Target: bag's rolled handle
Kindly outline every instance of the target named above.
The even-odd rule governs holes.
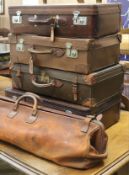
[[[25,94],[19,97],[16,101],[13,107],[13,111],[10,112],[8,116],[10,118],[14,118],[17,114],[18,113],[18,109],[20,101],[24,99],[25,98],[31,98],[33,100],[34,104],[32,109],[32,113],[26,121],[26,123],[30,123],[28,124],[34,123],[37,119],[38,106],[38,102],[36,96],[35,96],[31,93],[27,93],[29,94]]]
[[[44,88],[51,87],[55,85],[54,80],[51,80],[51,82],[45,84],[41,84],[36,82],[36,78],[33,74],[31,77],[33,78],[31,80],[33,85],[39,88]]]
[[[34,25],[50,25],[50,41],[54,42],[52,41],[54,41],[54,37],[56,37],[54,35],[55,31],[56,21],[58,21],[58,16],[56,17],[52,17],[44,19],[38,19],[36,14],[35,16],[34,14],[34,17],[28,18],[28,22]]]
[[[55,85],[54,80],[51,80],[51,82],[44,84],[38,83],[36,82],[36,78],[34,74],[34,69],[33,60],[31,56],[29,63],[29,72],[31,75],[31,81],[33,85],[39,88],[44,88],[51,87]]]
[[[28,51],[33,54],[50,54],[54,51],[52,49],[48,49],[40,51],[37,50],[32,48],[29,48]]]
[[[50,25],[55,23],[55,18],[54,17],[50,17],[45,19],[38,19],[36,15],[33,16],[35,17],[32,17],[28,18],[28,22],[32,24],[46,25]]]
[[[32,57],[30,57],[29,64],[29,72],[31,76],[32,84],[37,87],[40,88],[54,87],[52,86],[56,87],[60,87],[64,85],[63,84],[60,80],[52,80],[48,83],[44,84],[41,84],[36,82],[36,78],[34,74],[34,66]]]

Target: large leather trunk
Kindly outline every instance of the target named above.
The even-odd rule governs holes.
[[[32,92],[36,93],[40,95],[43,95],[62,100],[89,107],[94,107],[105,102],[114,95],[120,93],[122,88],[123,82],[123,77],[124,73],[123,66],[119,65],[113,66],[109,68],[87,75],[61,71],[52,69],[42,69],[39,67],[34,67],[34,73],[32,76],[29,72],[29,69],[27,65],[19,64],[15,64],[12,69],[12,74],[13,88]]]
[[[100,114],[104,115],[103,116],[101,120],[101,121],[104,125],[106,129],[110,127],[119,121],[120,115],[120,108],[121,94],[117,94],[110,98],[106,103],[102,104],[101,105],[94,108],[82,107],[84,106],[77,105],[56,100],[49,98],[45,98],[44,96],[40,96],[40,104],[44,110],[48,110],[48,108],[50,108],[54,110],[56,110],[62,114],[67,114],[72,115],[74,114],[86,117],[86,115],[92,115],[96,116]],[[24,94],[24,91],[22,91],[10,88],[6,88],[5,90],[5,94],[6,96],[16,100],[19,97]],[[30,102],[32,102],[27,98],[26,97],[25,101]]]
[[[33,35],[20,35],[16,36],[11,34],[10,38],[11,62],[14,63],[18,63],[29,64],[30,62],[30,57],[32,57],[35,66],[37,66],[56,69],[80,73],[87,74],[118,63],[119,59],[120,47],[120,39],[121,41],[120,35],[115,35],[106,37],[99,39],[81,39],[59,38],[55,37],[55,42],[51,42],[48,37],[44,37]]]
[[[119,4],[96,4],[90,5],[82,4],[80,5],[51,5],[29,6],[15,6],[9,7],[9,9],[11,33],[19,34],[24,33],[35,34],[47,36],[51,36],[51,40],[54,40],[54,36],[67,37],[89,38],[107,36],[105,35],[113,34],[119,32],[120,28],[120,18],[121,8]]]
[[[92,117],[83,117],[75,115],[70,116],[68,115],[62,115],[57,112],[52,111],[52,109],[48,111],[42,110],[38,105],[38,100],[36,96],[29,93],[26,93],[15,101],[12,100],[6,97],[0,97],[0,109],[1,113],[0,130],[0,140],[10,143],[29,152],[38,156],[52,161],[60,165],[65,166],[82,169],[87,169],[95,166],[105,158],[107,157],[107,150],[106,152],[107,142],[108,138],[105,132],[103,124],[93,116]],[[21,103],[21,100],[26,97],[33,99],[33,105],[26,103]]]

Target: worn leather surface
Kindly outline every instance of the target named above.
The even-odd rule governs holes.
[[[65,166],[77,168],[82,169],[86,169],[94,166],[103,159],[107,157],[106,147],[107,143],[107,136],[104,130],[103,126],[99,121],[95,120],[92,121],[90,117],[83,118],[78,116],[69,117],[66,115],[61,115],[50,111],[50,112],[37,109],[37,120],[30,124],[26,122],[32,113],[32,107],[24,104],[21,104],[16,107],[18,107],[15,112],[17,112],[14,118],[9,118],[10,114],[14,111],[16,104],[11,100],[6,98],[0,97],[0,109],[1,113],[0,124],[0,140],[13,144],[40,157],[50,160],[58,164]],[[36,96],[33,96],[33,100],[35,98],[35,104],[33,107],[33,111],[36,106]],[[26,94],[30,96],[28,97],[32,96],[30,94]]]
[[[30,57],[34,58],[33,59],[34,65],[37,66],[56,69],[65,71],[69,71],[79,73],[88,74],[116,64],[118,64],[119,60],[120,48],[120,36],[118,35],[114,35],[97,39],[84,39],[62,38],[56,37],[54,41],[52,43],[48,37],[33,35],[21,34],[23,35],[10,35],[10,41],[9,39],[10,45],[10,50],[11,60],[12,64],[15,63],[29,64]],[[73,48],[77,53],[77,57],[75,58],[70,57],[67,55],[68,49],[66,49],[66,44],[68,43],[72,44],[69,52],[72,52]],[[17,47],[19,43],[20,40],[23,40],[23,50],[21,51],[17,51]]]
[[[27,65],[19,64],[15,64],[12,69],[12,73],[11,71],[12,76],[13,88],[26,91],[30,91],[36,93],[40,95],[43,95],[68,102],[72,102],[72,103],[81,105],[87,107],[95,107],[105,102],[115,95],[119,93],[121,93],[121,91],[123,84],[123,76],[124,74],[123,67],[120,65],[113,66],[103,70],[87,75],[80,74],[63,71],[53,69],[49,69],[37,67],[34,67],[34,75],[37,83],[44,85],[44,84],[49,83],[50,83],[57,80],[61,82],[62,82],[62,86],[58,87],[57,86],[45,87],[47,88],[42,87],[40,88],[36,86],[35,85],[32,81],[32,76],[29,72],[29,69]],[[112,84],[112,86],[108,85]]]
[[[120,15],[121,11],[120,5],[116,4],[103,4],[105,5],[95,4],[89,5],[83,4],[79,5],[75,4],[77,5],[52,5],[34,6],[36,7],[30,6],[18,6],[10,7],[9,10],[10,20],[12,16],[16,16],[16,11],[21,11],[21,15],[23,18],[22,23],[18,24],[12,23],[12,20],[11,21],[11,33],[19,34],[24,33],[35,34],[47,36],[50,36],[51,30],[51,26],[55,24],[55,36],[71,37],[86,38],[100,37],[119,32],[120,28],[120,23],[121,19]],[[73,14],[76,10],[80,12],[80,16],[86,17],[87,18],[86,23],[86,25],[74,25],[73,22]],[[48,22],[48,19],[55,18],[55,20],[58,14],[59,18],[59,19],[54,22],[56,23],[52,23]],[[37,19],[34,18],[34,15],[37,15]],[[30,18],[34,20],[29,21]]]

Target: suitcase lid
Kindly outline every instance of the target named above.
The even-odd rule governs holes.
[[[34,74],[42,78],[42,75],[49,78],[50,79],[56,79],[62,81],[70,82],[74,84],[83,84],[91,86],[106,79],[111,79],[109,78],[114,77],[118,75],[123,75],[124,77],[124,69],[122,65],[118,64],[119,65],[112,66],[110,67],[94,73],[92,73],[88,75],[79,74],[70,72],[60,71],[60,70],[44,68],[34,67]],[[26,73],[29,74],[29,69],[27,65],[19,64],[15,64],[12,69],[12,71],[17,71],[22,73]]]
[[[33,46],[42,46],[52,48],[59,48],[66,49],[68,44],[70,43],[72,48],[79,50],[85,50],[83,51],[91,50],[95,48],[95,49],[103,47],[107,47],[112,45],[119,44],[121,41],[121,35],[119,34],[108,36],[102,38],[96,39],[81,39],[63,38],[55,37],[55,38],[54,42],[50,41],[50,38],[48,37],[39,36],[35,35],[25,35],[27,34],[17,36],[12,34],[9,36],[9,40],[10,44],[17,44],[21,39],[23,42],[23,44]]]
[[[70,14],[72,15],[74,11],[80,11],[81,15],[92,15],[107,14],[120,13],[121,11],[121,5],[117,3],[111,3],[109,4],[77,4],[65,5],[67,4],[61,5],[46,5],[28,6],[10,6],[9,9],[9,14],[12,15],[16,14],[17,11],[20,11],[22,16],[22,14],[29,14],[31,15],[36,14],[45,15],[43,14],[50,15],[58,15],[60,14],[65,15]]]

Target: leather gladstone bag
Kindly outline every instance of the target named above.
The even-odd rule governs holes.
[[[57,112],[53,112],[52,109],[49,111],[41,110],[37,103],[37,96],[30,93],[27,93],[22,96],[15,102],[10,99],[4,97],[0,97],[0,140],[13,144],[40,157],[50,160],[60,165],[76,168],[83,169],[87,169],[95,166],[99,162],[107,157],[106,147],[107,143],[107,136],[104,130],[103,124],[92,116],[87,116],[86,118],[75,115],[62,115]],[[22,99],[27,98],[33,99],[34,104],[32,108],[31,105],[25,103],[19,104]]]
[[[119,60],[120,46],[121,36],[119,35],[114,35],[105,37],[98,39],[78,39],[62,38],[58,38],[56,37],[54,42],[51,42],[49,38],[48,37],[44,37],[33,35],[27,35],[23,34],[25,35],[17,35],[19,36],[11,35],[10,38],[10,47],[11,61],[12,63],[16,63],[29,64],[29,61],[30,57],[33,57],[35,67],[36,66],[37,66],[56,69],[60,70],[73,72],[87,74],[101,69],[106,68],[112,65],[118,64]]]
[[[77,5],[51,5],[29,6],[15,6],[9,7],[11,33],[20,34],[27,33],[31,34],[35,34],[45,36],[50,36],[52,42],[54,39],[54,35],[57,36],[61,37],[82,38],[91,38],[95,37],[96,38],[116,33],[118,33],[120,29],[120,21],[121,8],[120,4],[88,4],[90,5],[84,4],[79,5],[75,4]]]
[[[88,75],[74,73],[57,70],[38,67],[33,67],[33,60],[30,60],[30,66],[21,64],[14,64],[13,68],[12,69],[12,76],[13,88],[16,89],[33,92],[36,93],[40,95],[44,95],[50,97],[82,105],[86,107],[95,107],[104,103],[105,103],[112,97],[116,94],[121,93],[123,83],[123,79],[124,73],[123,66],[119,65],[119,64]]]

